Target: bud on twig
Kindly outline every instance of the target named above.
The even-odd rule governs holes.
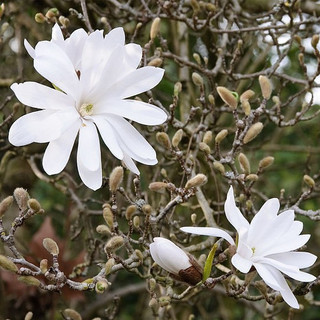
[[[204,185],[206,182],[207,184],[207,177],[203,174],[198,174],[189,180],[187,182],[185,186],[186,190],[187,189],[194,187],[198,187]]]
[[[246,144],[251,141],[261,132],[263,128],[263,124],[260,122],[256,122],[258,123],[253,124],[249,129],[246,134],[243,140],[243,143]]]
[[[319,41],[319,35],[313,35],[311,42],[312,47],[313,47],[315,50]]]
[[[16,201],[20,210],[24,211],[27,210],[28,206],[29,195],[27,191],[25,189],[21,188],[16,188],[13,194]]]
[[[11,196],[9,196],[7,197],[1,201],[0,206],[0,219],[2,218],[5,213],[9,208],[11,205],[13,201],[13,197]]]
[[[45,272],[47,272],[48,268],[48,260],[46,259],[42,259],[40,262],[40,269],[43,275]]]
[[[223,139],[225,139],[228,134],[228,130],[226,129],[221,130],[218,134],[217,134],[215,138],[215,142],[218,144],[220,144]]]
[[[122,247],[124,243],[124,239],[120,236],[115,236],[110,239],[109,240],[105,246],[105,251],[108,252],[112,252],[117,250]]]
[[[32,276],[21,276],[17,278],[19,279],[18,280],[27,284],[28,285],[39,287],[41,283],[38,279]]]
[[[259,177],[257,176],[259,175],[253,174],[248,174],[245,179],[247,181],[257,181]]]
[[[236,98],[231,91],[224,87],[220,86],[218,88],[217,86],[217,91],[222,100],[233,110],[234,110],[237,108],[238,102]]]
[[[268,167],[273,164],[274,160],[274,157],[268,156],[266,157],[261,160],[260,160],[259,164],[259,168],[263,169]]]
[[[138,216],[134,216],[133,220],[133,224],[136,229],[138,229],[140,226],[140,217]]]
[[[315,182],[313,178],[312,178],[308,175],[304,175],[303,179],[306,184],[311,188],[314,188],[315,184]]]
[[[211,149],[206,143],[202,142],[200,142],[199,147],[200,150],[206,152],[204,153],[209,154],[211,153]]]
[[[147,214],[147,216],[151,214],[152,210],[152,207],[148,204],[144,204],[142,207],[142,211],[146,216]]]
[[[214,161],[213,163],[213,167],[217,170],[222,174],[225,174],[225,169],[222,163],[218,161]]]
[[[105,274],[106,276],[110,274],[112,268],[115,264],[115,262],[114,258],[112,258],[108,260],[105,265]]]
[[[203,142],[207,144],[210,144],[212,140],[212,131],[206,131],[203,137]]]
[[[244,112],[246,116],[250,115],[251,111],[251,106],[248,100],[243,100],[241,103],[241,108],[242,106],[243,112]]]
[[[108,287],[108,282],[105,280],[100,280],[96,283],[95,287],[95,291],[100,294],[104,293],[105,291]]]
[[[193,56],[193,57],[197,63],[197,64],[201,65],[201,59],[199,54],[198,53],[194,53]]]
[[[246,154],[240,153],[238,157],[238,160],[240,164],[241,169],[245,174],[249,174],[250,172],[250,163],[248,159],[245,155]]]
[[[200,87],[203,86],[203,80],[202,75],[201,77],[198,73],[194,72],[192,74],[192,80],[195,85]]]
[[[182,139],[183,135],[183,130],[181,129],[179,129],[174,135],[172,139],[172,143],[173,147],[177,147]]]
[[[70,318],[72,320],[82,320],[82,319],[81,315],[77,312],[75,310],[71,309],[68,308],[63,311],[63,315],[67,318]]]
[[[163,192],[167,187],[167,183],[163,182],[158,182],[158,181],[156,182],[151,182],[149,185],[149,189],[152,191],[163,193]]]
[[[182,90],[182,86],[181,82],[176,82],[174,86],[174,96],[177,97],[178,97],[179,94]]]
[[[57,244],[53,239],[49,238],[45,238],[44,240],[43,238],[43,245],[46,250],[52,255],[58,255],[59,253],[59,248]]]
[[[190,217],[193,224],[197,223],[196,222],[197,216],[198,215],[194,213],[190,215],[192,216]]]
[[[124,175],[123,167],[119,166],[116,166],[112,171],[109,178],[109,188],[112,193],[116,192],[120,185],[123,179],[123,173]]]
[[[266,76],[260,75],[259,78],[259,82],[263,98],[268,99],[270,98],[272,92],[272,88],[270,80]]]
[[[148,64],[148,66],[160,67],[162,65],[163,61],[163,59],[161,58],[155,58],[151,60]]]
[[[111,208],[109,204],[105,204],[103,208],[103,217],[108,226],[111,227],[113,226],[113,214]]]
[[[135,205],[131,205],[127,207],[126,211],[125,216],[127,220],[131,220],[132,218],[132,217],[136,211],[136,207]]]
[[[41,207],[40,203],[36,200],[37,199],[32,198],[30,199],[29,199],[27,203],[29,208],[35,213],[43,213],[44,211]]]
[[[111,232],[108,226],[104,225],[98,225],[96,228],[97,233],[104,235],[110,235],[111,233]]]
[[[241,103],[246,100],[250,100],[255,94],[256,93],[252,90],[246,90],[246,91],[242,93],[240,97],[240,101]]]
[[[12,261],[8,258],[3,255],[0,255],[0,267],[1,267],[6,270],[9,271],[13,272],[17,272],[18,270],[18,268],[13,261]]]
[[[24,320],[31,320],[33,318],[33,314],[30,310],[25,316]]]
[[[171,149],[171,144],[170,140],[168,136],[165,132],[158,132],[156,135],[156,139],[158,142],[159,143],[163,146],[168,149]]]
[[[208,95],[208,100],[211,105],[214,106],[215,104],[215,100],[213,95],[211,94]]]
[[[161,19],[158,17],[157,17],[153,20],[150,30],[150,39],[153,40],[154,40],[157,35],[158,34],[160,29],[160,25]]]

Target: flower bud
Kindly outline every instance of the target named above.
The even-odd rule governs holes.
[[[212,140],[212,131],[206,131],[203,137],[203,140],[202,141],[207,144],[210,144]]]
[[[71,309],[68,308],[63,311],[63,315],[67,318],[70,318],[72,320],[82,320],[82,319],[81,315],[77,312],[75,310]]]
[[[256,93],[252,90],[246,90],[246,91],[242,93],[240,97],[240,101],[241,103],[246,100],[250,100],[255,94]]]
[[[123,169],[124,168],[120,166],[116,166],[112,171],[109,178],[109,188],[112,193],[116,192],[122,182],[124,173]]]
[[[215,142],[218,144],[220,144],[223,139],[225,139],[228,134],[228,130],[226,129],[221,130],[218,134],[217,134],[215,138]]]
[[[181,82],[176,82],[174,86],[174,96],[177,97],[178,97],[179,94],[182,90],[182,86]]]
[[[44,240],[43,238],[43,245],[46,250],[52,255],[58,255],[59,253],[59,248],[57,244],[53,239],[49,238],[45,238]]]
[[[138,216],[134,216],[133,220],[133,224],[136,229],[139,229],[140,225],[140,217]]]
[[[186,189],[192,188],[194,187],[198,187],[204,185],[206,182],[207,184],[207,177],[203,174],[198,174],[189,180],[187,182],[185,186]]]
[[[150,278],[148,282],[148,285],[150,292],[154,292],[156,288],[157,283],[155,279],[154,278]]]
[[[202,75],[201,77],[198,73],[194,72],[192,74],[192,80],[195,85],[200,87],[203,86],[203,80]]]
[[[16,201],[20,210],[24,211],[27,210],[28,206],[29,195],[27,191],[25,189],[21,188],[16,188],[13,194]]]
[[[111,271],[113,266],[115,265],[115,261],[114,258],[112,258],[108,260],[105,265],[105,274],[106,276],[110,274]]]
[[[108,287],[108,282],[105,280],[101,280],[97,281],[97,282],[95,286],[95,291],[100,294],[104,293],[105,291]]]
[[[111,208],[109,204],[105,204],[103,208],[103,217],[108,226],[111,227],[113,226],[113,214]]]
[[[149,184],[149,188],[151,191],[160,192],[158,193],[163,193],[163,192],[167,187],[167,183],[163,182],[159,182],[157,181],[156,182],[152,182]]]
[[[171,149],[171,143],[169,138],[167,134],[168,133],[162,132],[158,132],[156,135],[156,139],[158,142],[160,144],[166,148],[169,149]]]
[[[126,211],[125,216],[127,220],[131,220],[133,215],[134,215],[136,211],[136,207],[135,205],[131,205],[127,207]]]
[[[33,318],[33,314],[30,310],[25,316],[24,320],[31,320]]]
[[[198,1],[196,0],[191,0],[190,3],[193,10],[194,14],[197,14],[200,10],[200,5]]]
[[[308,175],[304,175],[303,179],[306,184],[311,188],[313,188],[315,186],[315,182],[313,178],[312,178]]]
[[[151,298],[149,302],[149,307],[155,312],[157,312],[158,308],[159,310],[159,305],[158,301],[154,298]]]
[[[11,196],[9,196],[7,197],[1,201],[0,206],[0,219],[2,218],[5,213],[9,208],[11,205],[13,201],[13,197]]]
[[[43,274],[47,272],[48,268],[48,260],[46,259],[42,259],[40,262],[40,269],[42,273]]]
[[[257,176],[259,175],[253,174],[248,174],[245,179],[247,181],[257,181],[259,177]]]
[[[191,220],[194,225],[196,222],[197,216],[198,215],[194,213],[192,214],[191,215]]]
[[[148,204],[144,204],[142,207],[142,211],[146,216],[147,214],[147,216],[151,214],[152,210],[152,207]]]
[[[317,45],[319,41],[319,35],[313,35],[312,37],[311,44],[314,49],[316,49]]]
[[[13,261],[12,261],[8,258],[3,255],[0,255],[0,267],[8,271],[15,272],[19,271],[18,270],[18,268]]]
[[[18,281],[20,281],[26,283],[28,285],[39,287],[41,283],[40,282],[38,279],[32,276],[20,276],[19,278],[18,276]]]
[[[181,129],[179,129],[174,135],[172,139],[172,145],[173,147],[177,147],[181,141],[183,136],[183,130]]]
[[[238,103],[237,99],[233,94],[231,91],[224,87],[220,86],[218,88],[217,86],[217,91],[222,100],[233,110],[235,110],[237,107]]]
[[[263,98],[268,99],[270,98],[272,92],[272,88],[270,80],[266,76],[260,75],[259,78],[259,82]]]
[[[246,116],[249,116],[251,112],[251,106],[248,100],[244,100],[241,102],[241,106],[243,111]]]
[[[43,23],[46,21],[46,17],[41,13],[36,13],[34,18],[35,22],[42,24]]]
[[[259,164],[259,168],[263,168],[263,169],[268,167],[273,164],[274,160],[274,157],[268,156],[266,157],[261,160],[260,160]]]
[[[211,105],[214,106],[215,104],[215,99],[213,95],[211,94],[208,95],[208,100]]]
[[[242,153],[240,153],[238,157],[238,160],[240,164],[241,169],[245,174],[249,174],[250,172],[250,163],[247,157]]]
[[[42,214],[43,212],[43,211],[40,204],[36,199],[32,198],[30,199],[29,199],[27,203],[29,208],[35,212],[36,213],[40,212],[40,209]]]
[[[122,236],[115,236],[110,239],[109,240],[105,246],[105,251],[108,252],[112,252],[117,250],[123,246],[124,242],[124,240]]]
[[[141,250],[137,249],[134,250],[134,251],[140,262],[143,262],[144,258],[142,253]]]
[[[98,225],[96,228],[97,233],[104,235],[110,235],[111,233],[111,232],[108,226],[104,225]]]
[[[5,4],[3,3],[1,3],[0,8],[0,21],[4,13],[5,9]]]
[[[151,60],[148,64],[148,66],[160,67],[162,65],[163,61],[163,59],[161,58],[155,58]]]
[[[201,65],[201,59],[199,54],[198,53],[194,53],[193,56],[194,60],[198,63],[197,64]]]
[[[214,169],[218,170],[221,174],[225,174],[225,169],[222,163],[218,161],[214,161],[213,164]]]
[[[199,147],[199,149],[207,154],[207,155],[211,153],[211,149],[206,143],[202,142],[200,142]]]
[[[150,30],[150,39],[153,40],[154,40],[157,35],[158,34],[160,29],[160,25],[161,19],[158,17],[157,17],[153,20]]]
[[[251,141],[261,132],[263,128],[263,124],[260,122],[256,122],[258,123],[253,124],[249,129],[246,134],[243,140],[243,143],[246,144]]]

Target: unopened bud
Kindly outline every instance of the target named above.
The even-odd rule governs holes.
[[[0,267],[1,267],[6,270],[9,271],[13,272],[17,272],[18,270],[18,268],[13,261],[12,261],[8,258],[3,255],[0,255]]]
[[[95,286],[95,291],[100,294],[104,293],[105,291],[108,287],[108,282],[105,280],[101,280],[97,281],[97,282]]]
[[[0,219],[2,218],[5,213],[9,208],[11,205],[13,201],[13,197],[11,196],[9,196],[7,197],[1,201],[0,206]]]
[[[135,253],[138,258],[140,261],[141,262],[143,262],[144,258],[142,253],[141,250],[137,249],[135,249]]]
[[[304,175],[303,179],[306,184],[311,188],[313,188],[315,186],[315,182],[313,178],[312,178],[308,175]]]
[[[204,185],[206,182],[207,184],[207,177],[203,174],[198,174],[189,180],[187,182],[185,186],[186,190],[187,189],[194,187],[198,187]]]
[[[182,90],[182,86],[181,82],[176,82],[174,86],[174,96],[177,97]]]
[[[28,285],[39,287],[41,283],[40,282],[38,279],[32,276],[20,276],[19,278],[18,276],[18,281],[20,281],[26,283]]]
[[[237,107],[238,103],[237,99],[231,91],[224,87],[220,86],[218,88],[217,86],[217,91],[222,100],[233,110],[235,110]]]
[[[207,144],[210,144],[212,140],[213,134],[212,136],[212,131],[206,131],[203,137],[203,140],[202,141]]]
[[[109,188],[111,192],[116,192],[122,182],[123,178],[124,171],[122,166],[116,166],[112,171],[110,175],[109,182]]]
[[[105,265],[105,274],[106,276],[110,274],[113,266],[115,265],[115,261],[114,258],[112,258],[108,260]]]
[[[240,98],[240,102],[243,102],[245,100],[250,100],[255,94],[256,93],[252,90],[247,90],[241,94]]]
[[[214,161],[213,164],[214,169],[218,170],[221,174],[225,174],[225,169],[222,163],[218,161]]]
[[[148,204],[144,204],[142,207],[142,211],[146,216],[147,214],[147,216],[151,214],[152,210],[152,207]]]
[[[304,66],[304,54],[303,53],[299,53],[298,55],[298,59],[301,66]]]
[[[241,106],[243,111],[246,116],[249,116],[251,112],[251,106],[248,100],[244,100],[241,102]]]
[[[4,13],[5,8],[5,4],[3,3],[1,3],[0,8],[0,19],[1,19]]]
[[[171,300],[172,299],[168,296],[163,296],[159,298],[159,305],[162,307],[168,306],[170,304]]]
[[[216,6],[214,4],[210,3],[206,3],[206,7],[207,11],[214,12],[216,11]]]
[[[44,211],[41,209],[41,205],[40,204],[36,199],[32,198],[30,200],[29,198],[27,205],[28,203],[28,207],[36,213],[40,211],[40,210]]]
[[[316,49],[317,45],[319,41],[319,35],[313,35],[312,37],[311,44],[314,49]]]
[[[31,320],[33,318],[33,314],[30,310],[25,316],[24,320]]]
[[[158,182],[153,182],[149,184],[149,188],[151,191],[160,192],[158,193],[163,193],[163,192],[167,187],[167,183],[163,182],[160,182],[156,181]]]
[[[149,307],[154,311],[152,312],[157,312],[158,308],[159,310],[159,305],[158,301],[154,298],[151,298],[149,302]]]
[[[163,61],[163,59],[161,58],[155,58],[151,60],[148,64],[148,66],[160,67],[162,65]]]
[[[111,233],[111,232],[108,226],[106,225],[98,225],[96,228],[97,233],[104,235],[110,235]]]
[[[21,188],[16,188],[13,194],[16,201],[20,210],[23,210],[21,211],[27,210],[28,206],[29,195],[28,193],[25,189]]]
[[[195,85],[201,87],[199,86],[203,86],[203,80],[202,75],[201,77],[198,73],[194,72],[192,74],[192,80]]]
[[[110,252],[115,251],[122,247],[124,243],[124,240],[122,236],[115,236],[110,239],[109,240],[105,246],[105,251]]]
[[[268,99],[270,98],[272,91],[272,86],[270,80],[266,76],[260,75],[259,78],[259,82],[263,98]]]
[[[42,259],[40,262],[40,269],[42,273],[43,274],[47,272],[48,268],[48,260],[46,259]]]
[[[302,42],[301,44],[301,40],[302,40],[300,36],[296,35],[295,34],[294,39],[301,47]]]
[[[246,134],[243,140],[243,143],[246,144],[251,141],[261,132],[263,128],[263,124],[260,122],[256,122],[258,123],[253,124],[249,129]]]
[[[113,226],[113,214],[111,208],[109,204],[105,204],[107,205],[104,205],[103,210],[103,217],[108,226],[111,227]]]
[[[221,130],[218,134],[217,134],[215,138],[215,142],[218,144],[220,144],[223,139],[225,139],[228,134],[228,130],[226,129]]]
[[[245,179],[247,181],[257,181],[259,177],[257,176],[259,175],[253,174],[248,174]]]
[[[246,154],[240,153],[238,157],[238,160],[240,164],[241,169],[245,174],[249,174],[250,172],[250,163],[248,159],[245,155]]]
[[[59,248],[57,244],[53,239],[49,238],[45,238],[44,240],[43,238],[43,245],[46,250],[52,255],[58,255],[59,253]]]
[[[207,154],[210,154],[211,153],[211,149],[206,143],[202,142],[200,142],[199,147],[199,149]]]
[[[270,156],[268,156],[266,157],[261,160],[260,160],[259,164],[259,168],[263,168],[263,169],[268,167],[273,164],[274,160],[274,157]]]
[[[41,24],[45,22],[46,20],[45,16],[41,13],[36,13],[34,18],[36,22]]]
[[[251,200],[247,200],[246,202],[246,206],[248,210],[251,210],[253,206],[253,204]]]
[[[133,220],[133,224],[136,229],[139,229],[140,225],[140,217],[138,216],[134,216]]]
[[[131,220],[133,215],[134,215],[136,211],[136,207],[135,205],[131,205],[127,207],[125,214],[125,216],[127,220]]]
[[[194,52],[193,57],[197,63],[198,64],[200,65],[201,63],[201,59],[199,54],[197,53],[195,53]]]
[[[208,100],[211,105],[214,106],[215,104],[215,99],[213,95],[211,94],[208,95]]]
[[[63,314],[66,318],[70,318],[72,320],[82,320],[82,318],[80,314],[76,311],[72,309],[68,309],[70,308],[63,310]]]
[[[198,215],[194,213],[192,214],[191,215],[191,220],[194,225],[196,222],[197,216]]]
[[[157,284],[155,279],[154,278],[150,278],[148,282],[150,292],[154,292],[156,288],[156,284]]]
[[[167,149],[171,149],[171,143],[168,135],[166,134],[168,133],[162,132],[158,132],[156,135],[156,139],[158,142],[160,144]]]
[[[183,130],[181,129],[179,129],[174,135],[172,139],[172,143],[173,147],[177,147],[181,141],[183,136]]]
[[[161,19],[158,17],[156,17],[153,21],[151,26],[150,33],[150,39],[153,40],[154,40],[157,35],[158,34],[160,29],[160,25]]]

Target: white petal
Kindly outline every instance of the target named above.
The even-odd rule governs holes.
[[[233,189],[231,185],[230,188],[228,192],[224,207],[225,213],[228,220],[238,232],[242,228],[248,229],[249,228],[249,224],[240,211],[236,206],[235,202]]]
[[[161,124],[166,121],[167,117],[165,112],[159,108],[153,105],[139,101],[133,100],[113,100],[109,101],[99,101],[95,106],[95,111],[99,114],[107,114],[109,113],[123,117],[145,125],[157,125]]]
[[[140,171],[139,170],[135,164],[131,157],[130,157],[126,154],[124,152],[124,156],[122,160],[124,164],[129,170],[137,175],[140,175]]]
[[[220,237],[224,239],[230,243],[232,245],[236,244],[235,243],[231,236],[225,231],[221,229],[209,227],[182,227],[181,230],[188,233],[193,233],[193,234],[209,236],[216,237]]]
[[[121,160],[122,160],[124,156],[122,151],[117,140],[117,138],[112,127],[110,126],[109,122],[102,117],[100,116],[94,116],[92,117],[95,123],[104,142],[112,154],[117,158]]]
[[[242,257],[240,254],[236,253],[232,258],[231,261],[234,266],[235,267],[240,271],[243,273],[248,273],[250,270],[252,266],[252,261],[249,260]]]
[[[40,41],[37,45],[35,49],[36,55],[34,62],[34,66],[37,71],[44,77],[60,89],[77,100],[79,84],[79,80],[73,65],[71,61],[65,52],[56,44],[52,42],[44,41]]]
[[[124,50],[125,48],[125,61],[127,65],[128,68],[132,70],[136,69],[139,65],[141,61],[142,55],[142,50],[141,46],[133,43],[128,43],[130,44],[125,45]]]
[[[8,138],[10,143],[16,146],[21,146],[29,144],[33,142],[43,143],[51,141],[59,138],[63,131],[69,126],[71,120],[71,124],[77,117],[72,113],[60,112],[56,112],[49,110],[44,110],[40,111],[34,112],[25,115],[16,120],[13,124],[10,129]]]
[[[274,259],[286,264],[293,265],[299,268],[305,268],[309,267],[313,265],[317,259],[317,256],[313,254],[306,252],[285,252],[281,253],[269,255],[268,254],[268,258]]]
[[[61,28],[59,26],[57,23],[55,23],[52,29],[52,40],[57,43],[59,44],[64,42],[64,39]]]
[[[94,171],[98,170],[101,165],[101,156],[99,138],[95,125],[90,121],[86,121],[84,120],[82,125],[80,126],[79,137],[78,150],[77,157],[78,165],[79,163],[89,171]]]
[[[43,85],[36,82],[25,82],[20,84],[16,83],[12,84],[10,88],[13,90],[16,96],[20,102],[28,106],[41,109],[64,110],[67,108],[73,108],[75,103],[73,99],[69,96],[60,91]]]
[[[24,39],[24,45],[26,50],[30,56],[34,59],[35,57],[35,51],[34,49],[26,39]]]
[[[65,167],[68,161],[73,146],[81,124],[81,120],[77,119],[71,127],[61,135],[60,138],[50,142],[44,154],[43,159],[43,167],[46,173],[50,175],[60,173]]]
[[[81,161],[79,162],[78,160],[77,164],[80,178],[87,187],[95,191],[96,190],[100,188],[102,184],[102,173],[101,162],[100,160],[100,165],[97,169],[93,171],[88,169],[84,166],[83,165]]]
[[[186,253],[172,242],[164,238],[157,237],[154,238],[154,242],[150,244],[150,252],[152,256],[156,263],[169,272],[174,274],[178,274],[180,270],[184,270],[190,267],[191,265],[189,258]]]
[[[121,149],[128,155],[132,158],[140,162],[145,164],[152,165],[157,163],[156,154],[153,148],[135,128],[124,119],[120,117],[109,114],[107,119],[110,124],[113,128],[117,136],[117,140],[119,141]]]
[[[112,29],[106,36],[105,34],[104,43],[106,47],[111,47],[115,46],[120,45],[124,46],[125,42],[125,35],[124,31],[122,27]]]
[[[164,69],[149,66],[137,69],[128,74],[110,87],[106,91],[104,97],[117,97],[121,99],[128,98],[146,91],[151,89],[157,85],[161,80],[164,73]]]
[[[299,309],[299,304],[296,298],[292,292],[289,286],[287,284],[287,288],[285,290],[281,290],[280,292],[284,300],[287,304],[293,308],[298,309]]]

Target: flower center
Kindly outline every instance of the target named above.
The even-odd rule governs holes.
[[[81,105],[79,112],[82,117],[91,116],[93,113],[93,104],[87,104],[85,103]]]
[[[251,248],[253,254],[254,256],[256,248],[254,247]]]

